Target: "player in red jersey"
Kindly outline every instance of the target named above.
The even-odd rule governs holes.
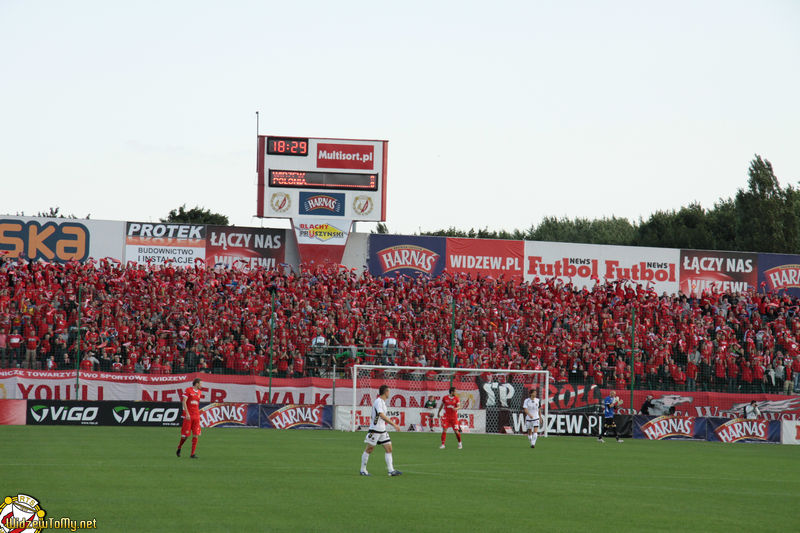
[[[176,453],[179,458],[181,454],[181,449],[191,432],[192,436],[191,458],[196,459],[197,457],[195,453],[198,439],[201,433],[199,404],[201,395],[202,380],[199,378],[195,378],[191,387],[187,388],[182,395],[183,419],[180,441]]]
[[[436,417],[441,417],[441,412],[444,407],[445,415],[442,419],[441,449],[445,448],[447,429],[452,428],[458,441],[458,449],[462,449],[462,443],[460,427],[458,420],[458,410],[460,406],[460,402],[458,398],[455,394],[455,387],[450,387],[449,394],[443,398]]]

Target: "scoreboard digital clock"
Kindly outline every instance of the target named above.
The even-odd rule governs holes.
[[[267,136],[267,155],[307,156],[309,147],[309,138],[279,137]]]
[[[303,188],[310,189],[331,189],[365,191],[376,191],[378,187],[378,174],[372,174],[329,172],[310,171],[278,170],[269,169],[269,187]]]

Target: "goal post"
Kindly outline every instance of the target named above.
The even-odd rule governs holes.
[[[547,417],[549,405],[549,372],[545,370],[479,369],[467,368],[367,365],[352,366],[352,396],[350,408],[349,431],[365,429],[369,422],[372,404],[381,385],[386,384],[390,389],[390,396],[387,402],[387,415],[398,423],[403,431],[438,431],[440,420],[435,416],[441,401],[452,384],[461,402],[459,417],[464,432],[507,433],[524,433],[524,414],[521,406],[533,387],[541,401],[540,416],[540,433],[547,436]],[[433,399],[436,403],[436,408],[425,408],[426,401]]]

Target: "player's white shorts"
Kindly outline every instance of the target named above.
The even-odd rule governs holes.
[[[382,432],[368,431],[364,442],[367,444],[372,446],[388,444],[392,442],[387,431]]]
[[[525,430],[528,431],[538,431],[538,430],[540,423],[539,419],[532,420],[530,419],[526,419],[525,424]]]

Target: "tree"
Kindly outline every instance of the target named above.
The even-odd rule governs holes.
[[[749,168],[748,189],[738,189],[734,202],[735,216],[736,249],[753,251],[795,253],[798,251],[798,202],[797,191],[790,187],[785,190],[781,189],[771,163],[757,154]]]
[[[51,207],[46,211],[40,211],[33,215],[31,215],[35,217],[52,218],[75,219],[83,218],[84,219],[90,219],[90,214],[88,214],[84,217],[79,217],[71,213],[67,215],[61,214],[59,207]],[[15,216],[26,216],[24,212],[17,212]]]
[[[376,228],[372,233],[383,234],[387,234],[389,233],[388,226],[384,223],[382,222],[378,222]]]
[[[185,204],[176,209],[171,210],[166,218],[159,219],[161,222],[174,223],[191,223],[198,224],[221,225],[225,226],[229,225],[229,220],[227,216],[220,214],[210,212],[210,210],[197,206],[187,211]]]

